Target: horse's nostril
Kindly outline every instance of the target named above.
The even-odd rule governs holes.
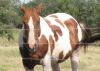
[[[34,45],[35,44],[29,44],[29,48],[33,49]]]

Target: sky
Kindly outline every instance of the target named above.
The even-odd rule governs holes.
[[[26,3],[30,1],[33,1],[31,0],[19,0],[23,3]]]

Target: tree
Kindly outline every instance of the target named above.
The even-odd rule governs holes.
[[[14,3],[14,0],[0,0],[0,36],[6,36],[9,40],[13,38],[13,35],[12,37],[13,34],[12,35],[13,30],[14,28],[15,30],[16,24],[20,22],[18,19],[19,19],[16,11],[13,3]]]
[[[100,33],[100,24],[99,26],[100,22],[100,1],[98,0],[33,0],[28,3],[23,4],[27,7],[31,7],[30,6],[34,7],[39,4],[42,3],[44,4],[43,8],[44,7],[42,11],[41,16],[46,16],[46,15],[58,12],[64,12],[69,14],[76,18],[79,21],[77,22],[82,22],[87,23],[88,26],[89,24],[89,28],[95,28],[90,30],[94,33]],[[3,30],[6,29],[11,29],[15,28],[19,26],[21,22],[21,20],[19,16],[22,16],[22,14],[19,8],[20,1],[18,0],[0,0],[0,30],[1,28],[0,33],[1,36],[6,34],[6,36],[13,35],[9,32],[6,32],[9,30]]]
[[[32,1],[26,4],[25,3],[26,7],[28,7],[32,6],[33,7],[40,3],[43,3],[44,4],[44,8],[42,12],[42,16],[43,16],[53,13],[60,12],[64,12],[70,14],[74,17],[80,22],[83,22],[87,24],[87,26],[88,24],[90,29],[91,27],[91,31],[94,33],[98,33],[100,30],[100,24],[99,26],[100,22],[100,1],[98,0],[32,0]]]

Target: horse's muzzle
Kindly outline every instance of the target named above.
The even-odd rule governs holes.
[[[29,47],[29,51],[34,52],[36,52],[38,47],[38,44],[36,43],[30,47],[30,44]]]

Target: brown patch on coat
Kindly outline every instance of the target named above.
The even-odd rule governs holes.
[[[49,24],[51,24],[50,21],[49,22],[46,18],[45,20],[49,26],[52,30],[52,31],[54,34],[55,40],[57,41],[58,40],[58,36],[55,31],[50,27],[53,27]]]
[[[66,20],[64,23],[69,30],[70,38],[70,42],[72,46],[72,48],[74,51],[77,47],[76,46],[78,42],[78,35],[77,22],[73,19],[68,19],[70,20]]]
[[[59,19],[55,19],[55,21],[59,23],[60,25],[64,27],[64,25]]]
[[[63,50],[59,55],[59,60],[62,60],[63,58]]]
[[[48,45],[49,47],[48,42],[48,41],[46,37],[44,36],[46,35],[42,35],[40,39],[38,45],[39,43],[39,49],[41,52],[43,56],[47,53],[48,49]]]
[[[62,32],[60,28],[61,27],[59,27],[55,25],[51,25],[51,28],[57,33],[61,36],[62,36]]]
[[[52,36],[49,36],[49,43],[50,41],[49,45],[50,43],[51,52],[52,52],[55,46],[54,40],[53,40]]]
[[[62,32],[61,30],[60,27],[57,26],[55,25],[51,25],[51,22],[49,20],[45,19],[46,22],[46,21],[50,28],[51,28],[53,33],[54,33],[55,40],[57,41],[58,40],[58,35],[62,36]],[[57,34],[59,34],[57,35]]]
[[[60,63],[64,61],[70,57],[72,56],[72,51],[69,51],[67,55],[66,53],[66,55],[63,59],[63,51],[59,54],[59,58],[58,63]]]
[[[50,17],[57,18],[59,18],[55,15],[50,15]]]
[[[67,53],[64,59],[69,59],[67,58],[72,57],[72,51],[69,51],[68,54]]]

